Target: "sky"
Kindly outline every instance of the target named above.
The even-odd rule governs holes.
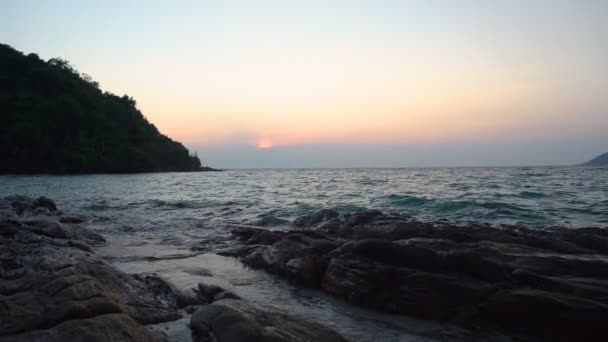
[[[400,1],[378,0],[237,1],[65,0],[0,0],[0,41],[26,53],[35,52],[42,58],[62,57],[100,83],[102,90],[134,96],[142,113],[163,132],[199,154],[204,164],[224,168],[309,167],[370,167],[552,165],[577,164],[608,150],[608,0],[518,0]]]

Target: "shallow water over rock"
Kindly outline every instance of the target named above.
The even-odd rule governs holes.
[[[220,286],[238,295],[248,302],[260,307],[321,323],[340,332],[354,341],[483,341],[489,338],[507,341],[512,340],[499,334],[474,333],[450,324],[444,324],[402,316],[384,314],[361,308],[313,289],[299,288],[286,281],[264,272],[248,268],[234,258],[222,256],[212,253],[193,255],[191,250],[175,246],[146,244],[142,245],[127,241],[110,239],[107,246],[95,249],[98,255],[109,258],[118,269],[127,273],[154,273],[169,281],[180,289],[187,290],[194,288],[201,282]],[[167,334],[171,341],[190,341],[190,331],[185,327],[189,320],[185,319],[160,324],[155,327]]]

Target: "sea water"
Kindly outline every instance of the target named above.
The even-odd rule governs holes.
[[[290,229],[290,222],[296,217],[322,209],[350,212],[373,209],[410,215],[422,220],[434,221],[442,219],[462,223],[470,221],[495,225],[516,224],[538,229],[550,229],[555,226],[573,229],[591,226],[608,226],[608,167],[514,167],[510,168],[449,168],[230,170],[219,172],[133,174],[125,175],[33,176],[0,176],[0,195],[20,194],[51,197],[63,211],[86,214],[90,219],[87,225],[105,236],[109,243],[96,252],[120,269],[128,273],[155,272],[185,290],[201,282],[221,285],[259,306],[314,320],[335,328],[355,340],[411,341],[484,340],[490,336],[470,332],[448,325],[377,313],[356,307],[313,290],[301,289],[274,276],[245,267],[235,259],[216,255],[212,248],[200,249],[201,242],[228,235],[231,228],[238,225],[251,225],[277,229]],[[185,319],[159,326],[175,341],[190,340]]]

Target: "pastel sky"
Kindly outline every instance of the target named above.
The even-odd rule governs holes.
[[[135,97],[141,110],[161,131],[197,151],[204,163],[219,167],[301,167],[527,165],[566,164],[582,162],[608,149],[608,0],[410,1],[353,0],[261,1],[149,1],[80,1],[0,0],[0,41],[27,53],[35,52],[45,59],[58,56],[68,59],[77,69],[94,77],[104,90]]]

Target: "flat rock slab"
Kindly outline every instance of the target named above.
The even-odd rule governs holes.
[[[294,221],[294,229],[287,231],[274,231],[244,226],[232,231],[237,244],[226,249],[223,254],[238,257],[247,265],[281,275],[301,285],[316,287],[357,304],[386,312],[459,323],[469,328],[508,331],[516,335],[555,341],[608,341],[608,229],[590,228],[573,230],[558,228],[543,231],[514,226],[493,227],[479,224],[457,225],[444,222],[432,223],[420,222],[405,216],[384,214],[378,211],[343,214],[324,210]]]

